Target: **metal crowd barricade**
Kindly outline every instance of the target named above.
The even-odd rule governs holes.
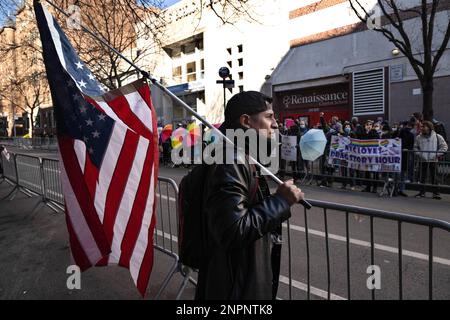
[[[42,159],[42,165],[41,172],[42,170],[43,196],[43,200],[47,206],[48,206],[56,212],[64,210],[64,198],[60,176],[60,168],[58,160],[48,159]]]
[[[406,185],[409,189],[430,191],[431,192],[437,192],[450,193],[450,152],[424,151],[404,150],[403,153],[404,160],[403,161],[404,166],[402,178]]]
[[[405,189],[412,190],[442,193],[450,194],[450,152],[403,150],[402,155],[402,172],[398,174],[390,173],[377,173],[355,170],[328,164],[328,156],[325,155],[314,161],[298,161],[298,163],[287,162],[282,169],[288,175],[295,176],[299,179],[301,184],[312,184],[314,180],[319,184],[325,182],[329,184],[339,183],[352,186],[360,185],[362,186],[369,185],[381,187],[383,191],[379,194],[381,195],[385,193],[391,195],[396,187],[403,185]],[[423,160],[431,157],[432,161]]]
[[[404,252],[402,238],[404,224],[410,224],[427,228],[428,232],[428,299],[433,300],[433,266],[434,238],[435,230],[439,230],[443,231],[450,236],[450,223],[440,220],[425,217],[385,211],[314,200],[308,199],[313,207],[322,211],[323,215],[326,263],[327,299],[331,299],[330,245],[330,238],[328,218],[335,213],[329,211],[335,211],[339,214],[344,214],[345,220],[345,236],[344,236],[346,247],[345,252],[347,277],[347,299],[352,299],[351,289],[350,244],[349,215],[354,214],[369,217],[370,229],[370,264],[375,266],[374,219],[381,220],[388,220],[396,222],[397,226],[397,242],[398,248],[397,252],[398,266],[398,294],[399,300],[403,300],[404,295],[403,258]],[[306,260],[307,298],[310,299],[311,295],[311,260],[310,239],[311,235],[308,225],[309,218],[311,214],[317,215],[317,212],[308,213],[306,209],[304,211],[304,222],[306,253]],[[375,290],[371,290],[371,297],[373,301],[375,298]],[[289,290],[292,291],[291,275],[290,280]],[[291,250],[290,238],[289,240],[289,253]],[[291,268],[292,260],[289,260],[289,268]]]
[[[195,284],[195,280],[191,278],[192,270],[184,266],[179,262],[178,251],[178,213],[177,209],[178,187],[174,180],[166,177],[158,177],[158,181],[156,189],[156,198],[157,204],[155,213],[156,217],[156,223],[154,235],[154,248],[166,254],[174,260],[162,284],[160,289],[154,299],[159,299],[164,290],[166,289],[174,275],[179,272],[183,278],[182,282],[176,294],[177,301],[183,292],[189,281]]]
[[[57,150],[58,148],[57,139],[53,137],[33,137],[32,140],[32,145],[34,149],[40,149],[53,150]]]
[[[382,220],[388,220],[396,223],[398,247],[397,257],[399,265],[398,272],[399,299],[402,300],[404,296],[404,284],[405,284],[403,255],[405,251],[402,238],[405,224],[421,226],[428,230],[428,298],[433,299],[433,259],[435,230],[441,230],[450,236],[450,223],[435,219],[398,213],[314,200],[309,200],[314,208],[314,213],[304,210],[306,255],[307,271],[307,298],[311,298],[311,271],[314,266],[311,265],[311,256],[310,231],[308,224],[312,214],[317,215],[318,211],[322,211],[325,237],[326,273],[327,282],[326,297],[330,300],[333,296],[331,289],[331,259],[332,247],[330,243],[329,219],[330,215],[342,214],[345,220],[345,237],[345,243],[347,278],[347,299],[352,299],[350,259],[350,232],[349,221],[350,213],[368,217],[370,225],[370,265],[376,265],[375,254],[375,221]],[[179,272],[183,277],[182,283],[177,293],[177,299],[179,299],[189,280],[195,285],[195,281],[191,276],[194,270],[184,267],[178,260],[178,237],[177,195],[178,189],[176,183],[171,179],[159,177],[156,190],[158,207],[155,213],[158,221],[155,230],[154,247],[158,250],[167,254],[173,258],[173,263],[166,276],[156,297],[158,299],[167,286],[174,275]],[[287,228],[288,260],[288,276],[287,283],[289,290],[289,299],[293,299],[292,290],[295,282],[293,278],[292,253],[292,231],[289,221],[285,224]],[[372,299],[375,299],[375,290],[372,290]]]
[[[346,282],[347,299],[352,299],[351,285],[352,281],[350,263],[350,247],[352,243],[350,238],[349,215],[354,214],[368,217],[370,225],[370,265],[376,265],[375,254],[376,245],[374,240],[375,230],[375,221],[382,220],[392,221],[396,224],[398,249],[396,253],[398,262],[398,296],[400,300],[404,298],[404,286],[405,280],[403,272],[403,257],[404,253],[402,236],[404,232],[404,224],[410,224],[426,228],[428,241],[428,298],[433,299],[433,253],[435,249],[434,238],[437,229],[450,235],[450,223],[430,218],[372,209],[314,200],[308,200],[314,207],[311,212],[304,210],[304,226],[306,253],[306,284],[307,298],[311,298],[311,270],[315,267],[311,265],[311,234],[318,235],[309,228],[312,214],[316,217],[318,213],[322,213],[324,229],[326,268],[326,294],[328,299],[332,299],[331,288],[331,259],[332,247],[330,243],[330,238],[329,226],[330,216],[342,215],[345,223],[344,236],[339,238],[345,242]],[[174,180],[164,177],[158,177],[156,189],[156,198],[157,204],[155,213],[156,223],[154,234],[154,248],[170,257],[173,261],[163,281],[155,299],[159,299],[175,274],[180,273],[182,277],[182,282],[176,294],[176,299],[180,298],[189,281],[196,284],[192,277],[193,271],[180,263],[178,255],[178,213],[177,209],[178,187]],[[9,161],[2,153],[1,157],[4,179],[15,186],[13,191],[18,192],[20,187],[28,193],[41,194],[43,203],[56,211],[63,209],[64,200],[60,178],[59,160],[43,159],[22,155],[10,154]],[[288,230],[287,236],[288,250],[288,273],[289,299],[292,299],[292,292],[294,281],[292,273],[292,228],[288,221],[286,225]],[[439,164],[444,164],[441,170],[448,168],[446,162],[440,160]],[[372,289],[372,299],[375,299],[375,291]]]
[[[1,156],[3,168],[3,176],[6,182],[7,182],[13,186],[13,189],[5,196],[1,199],[5,199],[9,198],[12,199],[19,190],[19,181],[17,168],[16,161],[16,155],[8,152],[8,156],[2,153]]]
[[[39,158],[20,154],[16,154],[15,159],[16,159],[16,163],[18,178],[18,183],[19,187],[25,194],[30,195],[43,195],[42,181],[41,166],[41,162]]]
[[[0,156],[2,164],[3,171],[2,175],[2,179],[12,185],[17,185],[17,172],[15,159],[15,155],[13,154],[9,154],[9,156],[8,156],[1,152]]]

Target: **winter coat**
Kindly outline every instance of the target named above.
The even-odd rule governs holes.
[[[214,164],[209,167],[205,184],[203,204],[204,211],[203,232],[206,236],[207,248],[206,257],[199,270],[196,294],[196,299],[207,300],[213,299],[218,300],[230,299],[235,300],[249,299],[266,300],[274,299],[278,282],[281,244],[274,244],[274,233],[281,232],[281,224],[291,216],[289,203],[280,195],[270,195],[270,191],[263,176],[258,177],[259,181],[255,200],[251,202],[250,191],[254,190],[255,177],[248,161],[244,164]]]
[[[430,135],[426,136],[422,134],[416,137],[414,147],[414,151],[431,151],[429,152],[420,152],[416,153],[422,161],[429,162],[438,162],[438,157],[443,155],[443,153],[447,151],[448,147],[443,137],[434,131],[432,131]]]

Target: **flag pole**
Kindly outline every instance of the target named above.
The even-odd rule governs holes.
[[[82,30],[87,33],[94,38],[99,41],[106,47],[117,55],[138,71],[140,72],[143,77],[149,80],[156,86],[178,103],[186,110],[192,114],[200,121],[209,128],[213,130],[217,133],[229,144],[233,145],[235,144],[220,131],[215,128],[211,123],[202,117],[194,110],[177,96],[151,76],[147,71],[143,70],[131,61],[117,50],[110,44],[104,39],[103,39],[80,23],[79,25]],[[259,167],[263,174],[269,176],[272,180],[278,184],[283,184],[283,181],[277,177],[273,173],[260,163],[250,156],[249,159],[253,162]],[[70,15],[62,9],[53,3],[49,0],[45,0],[48,4],[55,8],[58,12],[62,13],[65,17],[70,17]],[[311,204],[305,200],[301,200],[300,202],[304,207],[308,209],[312,208]]]

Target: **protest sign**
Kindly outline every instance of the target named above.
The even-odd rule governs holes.
[[[297,137],[295,136],[282,136],[281,139],[282,144],[281,147],[281,157],[283,160],[292,161],[297,161],[297,148],[296,150],[297,144]]]
[[[333,136],[331,141],[329,157],[329,164],[336,165],[363,171],[382,172],[401,172],[401,165],[402,147],[400,139],[385,139],[359,140],[341,136]]]

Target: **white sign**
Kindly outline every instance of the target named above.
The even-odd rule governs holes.
[[[390,76],[391,82],[403,81],[403,65],[394,65],[390,67]]]
[[[422,93],[422,92],[421,88],[415,88],[417,89],[413,89],[413,95],[421,95]]]
[[[282,144],[281,147],[281,157],[283,160],[292,161],[297,161],[297,137],[295,136],[282,136],[281,139]]]

